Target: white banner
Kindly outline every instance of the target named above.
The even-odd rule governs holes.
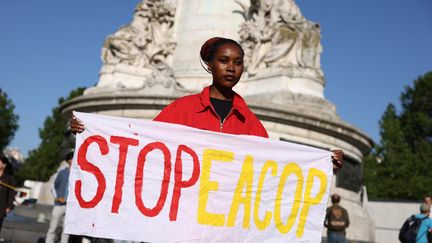
[[[82,113],[74,113],[85,124],[86,130],[77,136],[75,154],[71,170],[65,227],[68,234],[149,242],[320,242],[332,175],[331,152],[306,146],[252,136],[215,133],[179,125],[127,118],[113,117]]]

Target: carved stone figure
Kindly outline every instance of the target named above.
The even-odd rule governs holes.
[[[242,25],[239,33],[242,45],[245,49],[245,56],[246,72],[251,76],[256,75],[260,69],[271,67],[277,68],[298,67],[316,69],[318,76],[322,76],[320,68],[320,56],[321,50],[319,26],[306,20],[302,15],[298,7],[293,0],[251,0],[251,5],[249,8],[242,6],[244,10],[244,16],[246,20]]]
[[[305,22],[306,30],[302,42],[303,40],[302,47],[303,45],[302,54],[302,59],[306,68],[317,69],[321,70],[320,57],[322,50],[322,46],[320,40],[320,29],[319,25],[309,22]]]
[[[102,61],[106,64],[115,64],[122,63],[135,66],[145,66],[149,64],[149,59],[144,50],[151,41],[150,18],[148,11],[144,11],[139,7],[137,7],[133,16],[133,20],[130,24],[123,26],[115,33],[107,37],[107,38],[102,49]]]
[[[174,86],[175,87],[182,88],[182,87],[176,80],[174,74],[174,72],[171,67],[169,67],[166,63],[162,62],[158,63],[157,62],[156,68],[153,72],[151,76],[146,81],[143,88],[148,87],[152,87],[156,85],[162,85],[166,88],[170,88]]]
[[[144,87],[150,86],[145,84],[148,80],[160,80],[169,76],[171,81],[171,75],[172,71],[169,66],[176,44],[173,35],[173,29],[175,12],[176,0],[144,0],[136,7],[133,18],[131,23],[122,27],[115,33],[107,37],[103,46],[101,56],[104,66],[101,73],[106,73],[123,72],[130,73],[132,69],[142,73],[147,73],[144,83],[132,86],[145,88]],[[115,87],[122,89],[130,86],[125,81],[117,80]],[[157,85],[160,82],[152,82]]]

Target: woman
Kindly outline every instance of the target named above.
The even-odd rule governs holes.
[[[243,64],[244,53],[242,47],[234,40],[219,37],[215,37],[206,41],[201,48],[200,55],[206,65],[205,69],[212,75],[213,80],[211,85],[207,87],[199,94],[191,95],[179,98],[162,110],[154,120],[158,121],[185,125],[196,128],[218,132],[233,134],[253,135],[267,138],[268,134],[261,123],[248,107],[241,96],[234,92],[233,88],[239,81],[243,72],[244,65]],[[84,131],[84,125],[74,116],[70,121],[70,127],[73,133],[80,133]],[[340,150],[334,150],[332,155],[334,168],[340,168],[343,163],[343,152]]]
[[[9,161],[3,154],[0,158],[0,233],[2,227],[3,221],[7,213],[9,213],[13,208],[14,204],[13,204],[15,196],[15,190],[13,189],[16,185],[16,180],[13,175],[13,171],[12,166]]]

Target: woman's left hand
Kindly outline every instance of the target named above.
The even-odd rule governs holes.
[[[332,154],[331,159],[332,157],[333,169],[335,173],[338,169],[342,168],[344,162],[343,160],[344,152],[341,150],[331,150]]]

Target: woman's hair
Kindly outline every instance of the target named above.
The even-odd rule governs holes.
[[[2,163],[6,165],[5,170],[4,168],[4,173],[6,174],[13,175],[13,170],[12,165],[7,157],[3,155],[0,155],[0,159],[2,162]]]
[[[215,57],[215,53],[216,53],[219,47],[225,44],[230,43],[236,46],[241,50],[243,56],[245,54],[244,53],[243,49],[239,43],[231,39],[219,37],[215,37],[208,39],[202,46],[200,52],[200,56],[204,63],[208,65],[208,63],[212,61]],[[206,71],[210,72],[207,68],[203,66]]]

